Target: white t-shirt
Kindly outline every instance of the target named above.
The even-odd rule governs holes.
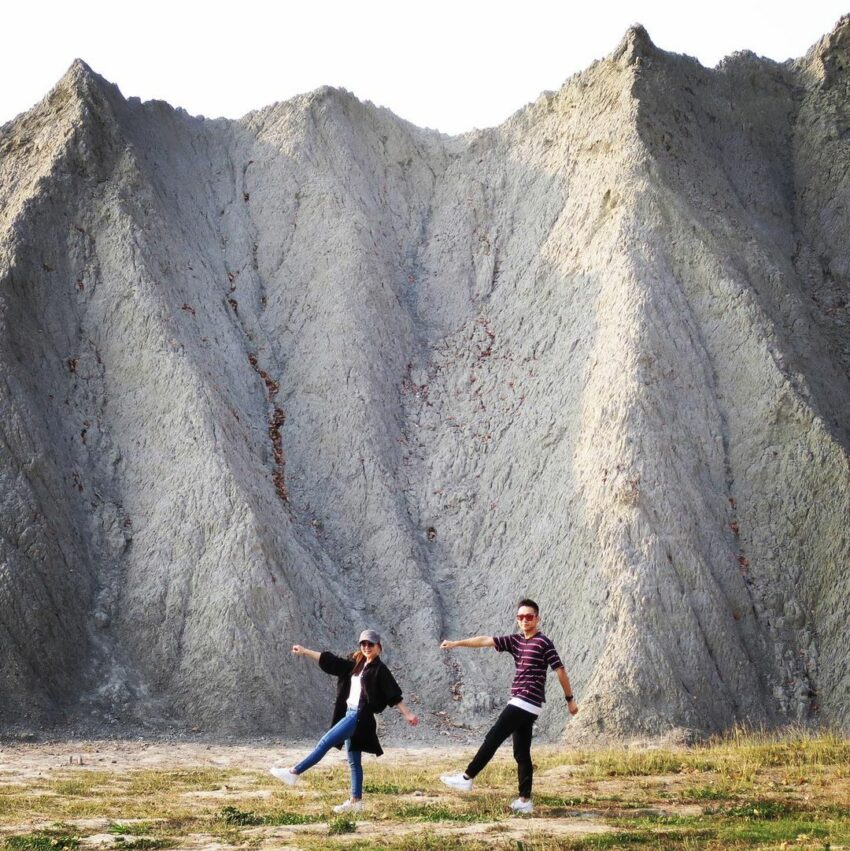
[[[508,705],[512,705],[524,710],[536,716],[540,714],[543,708],[533,704],[518,697],[514,696],[508,701]]]
[[[351,685],[348,697],[346,703],[347,707],[351,709],[358,709],[361,695],[361,675],[352,675],[351,680]]]

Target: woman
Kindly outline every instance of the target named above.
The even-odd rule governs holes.
[[[413,727],[419,720],[402,702],[402,693],[389,669],[379,658],[382,651],[381,638],[376,631],[367,629],[360,634],[359,649],[347,658],[342,658],[325,651],[320,653],[295,644],[292,649],[293,654],[315,659],[323,671],[338,678],[336,698],[331,729],[323,736],[309,755],[291,768],[274,767],[269,770],[275,777],[290,785],[295,785],[298,776],[319,762],[331,747],[340,747],[345,741],[351,774],[351,799],[333,808],[335,812],[362,811],[362,791],[363,777],[361,755],[364,751],[380,756],[383,752],[378,739],[374,714],[382,712],[388,706],[395,706]]]

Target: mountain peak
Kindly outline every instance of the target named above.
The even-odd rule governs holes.
[[[65,76],[88,77],[95,76],[95,73],[89,65],[85,61],[80,58],[75,58],[67,71]]]
[[[635,64],[639,58],[654,55],[658,52],[647,31],[643,25],[636,23],[629,27],[612,55],[614,61],[622,61],[629,65]]]
[[[850,67],[850,14],[846,14],[839,19],[831,31],[820,39],[810,50],[802,62],[807,70],[814,73],[816,77],[822,80],[824,84],[830,85],[838,74]]]
[[[74,93],[79,98],[89,100],[95,95],[104,94],[108,91],[118,92],[117,86],[96,73],[84,60],[76,57],[62,77],[57,83],[51,94],[62,92]]]

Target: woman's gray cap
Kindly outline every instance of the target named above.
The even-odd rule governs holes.
[[[377,631],[370,629],[366,629],[361,632],[359,639],[360,642],[367,641],[376,644],[381,644],[381,639],[380,635]]]

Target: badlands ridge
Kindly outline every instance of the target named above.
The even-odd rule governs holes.
[[[532,595],[571,675],[582,712],[569,723],[554,678],[540,733],[589,739],[796,722],[850,726],[850,467],[850,19],[845,18],[803,58],[781,64],[741,52],[712,69],[655,47],[642,27],[631,28],[614,52],[494,128],[451,137],[420,129],[341,90],[325,88],[232,120],[195,118],[168,104],[128,98],[78,60],[42,102],[0,129],[0,725],[6,730],[78,723],[96,729],[201,729],[217,734],[312,735],[329,721],[331,685],[317,667],[289,655],[292,642],[344,651],[365,625],[384,633],[386,658],[428,728],[488,722],[505,699],[511,661],[488,651],[438,651],[440,638],[511,631],[517,598]]]

